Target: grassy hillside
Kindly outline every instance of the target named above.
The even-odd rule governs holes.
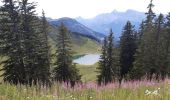
[[[95,54],[96,53],[100,53],[101,44],[100,44],[94,40],[87,38],[88,37],[77,36],[73,34],[72,33],[72,38],[71,38],[73,49],[72,47],[73,52],[74,50],[76,54],[89,54],[90,53]]]
[[[73,50],[75,55],[79,55],[91,53],[100,53],[101,44],[100,44],[96,41],[92,39],[79,35],[75,33],[70,33],[71,40],[72,46],[72,50]],[[52,44],[51,46],[53,50],[54,52],[55,50],[55,46],[56,44],[57,46],[56,41],[58,30],[58,28],[54,26],[50,26],[50,31],[49,35],[50,39],[50,43]]]
[[[91,81],[95,82],[96,81],[97,69],[98,63],[94,64],[96,65],[77,65],[78,70],[79,68],[80,73],[82,76],[82,81],[85,82],[93,82]]]

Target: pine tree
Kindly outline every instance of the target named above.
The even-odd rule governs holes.
[[[37,41],[35,45],[36,54],[36,58],[35,58],[37,62],[33,62],[36,63],[36,69],[32,70],[34,71],[34,78],[35,76],[38,82],[39,80],[40,84],[46,85],[50,85],[50,55],[48,41],[48,24],[46,20],[44,11],[42,12],[42,16],[41,20],[39,19],[38,18],[36,19],[41,21],[39,23],[38,21],[36,22],[40,24],[36,26],[36,32],[33,34],[37,34],[34,36],[36,36],[35,40]]]
[[[151,1],[148,7],[149,10],[147,14],[146,12],[147,17],[145,22],[144,25],[144,29],[142,37],[140,43],[139,47],[138,47],[135,59],[136,59],[134,63],[135,68],[134,66],[133,72],[137,73],[135,75],[131,75],[136,79],[136,78],[139,79],[143,76],[147,75],[147,76],[151,81],[153,74],[157,73],[156,72],[156,65],[155,67],[156,59],[156,53],[155,49],[156,43],[155,36],[156,38],[155,31],[154,23],[153,21],[155,17],[155,15],[152,10],[152,8],[155,6],[152,4],[152,0]]]
[[[59,26],[59,31],[57,39],[57,46],[56,44],[57,48],[56,55],[57,60],[56,63],[57,67],[54,68],[54,80],[60,82],[60,83],[65,82],[68,84],[70,83],[73,87],[75,83],[80,81],[81,77],[78,72],[78,71],[73,63],[72,58],[73,60],[71,48],[70,39],[67,29],[62,22],[60,28]]]
[[[44,46],[43,48],[44,50],[43,54],[44,53],[45,66],[44,64],[45,69],[46,73],[45,71],[46,75],[45,73],[46,79],[47,80],[51,79],[50,78],[50,67],[51,69],[50,64],[51,66],[50,59],[50,55],[51,57],[50,52],[50,48],[48,38],[48,32],[49,34],[48,27],[48,23],[46,19],[44,11],[42,11],[42,32],[41,32],[43,36],[43,40],[45,40],[41,43],[43,44],[39,46],[45,45]]]
[[[102,48],[102,53],[100,57],[99,65],[98,69],[99,75],[97,77],[97,81],[99,85],[105,84],[106,86],[107,82],[106,84],[107,80],[106,81],[107,77],[107,68],[108,70],[107,65],[107,38],[104,38],[104,40]]]
[[[165,46],[166,54],[166,64],[165,73],[164,74],[166,73],[167,76],[170,76],[170,12],[166,17],[165,30],[165,34],[164,38],[166,42],[166,48]],[[164,76],[165,76],[165,75],[161,75]],[[163,74],[163,73],[162,72],[162,74]]]
[[[48,34],[49,30],[48,32],[49,27],[48,29],[48,23],[46,19],[44,9],[42,12],[42,32],[41,32],[44,36],[44,43],[43,43],[45,47],[44,48],[45,52],[44,50],[46,57],[47,65],[50,69],[50,50],[49,49],[50,47],[48,43],[49,43],[48,38]]]
[[[111,29],[108,37],[104,39],[104,42],[102,48],[102,54],[100,58],[98,70],[99,71],[99,75],[96,77],[98,78],[97,81],[99,85],[107,85],[107,84],[112,82],[116,80],[117,78],[118,80],[119,71],[118,62],[119,64],[118,59],[118,54],[116,48],[114,46],[113,40],[114,36],[113,38],[113,33]]]
[[[26,83],[31,85],[34,84],[42,84],[44,85],[49,83],[50,75],[50,68],[48,56],[47,35],[47,26],[42,21],[42,25],[39,19],[35,13],[36,4],[33,2],[34,3],[29,3],[28,0],[23,0],[19,3],[20,7],[20,21],[21,19],[20,31],[22,35],[23,41],[22,40],[23,48],[24,48],[22,51],[24,55],[24,65],[26,77]],[[45,20],[45,16],[42,18],[44,18],[43,21]]]
[[[167,65],[167,60],[168,62],[167,57],[166,45],[167,47],[166,43],[167,44],[166,38],[165,25],[165,20],[163,15],[161,13],[156,20],[155,23],[156,21],[155,25],[156,31],[155,29],[156,33],[155,31],[156,35],[155,40],[156,40],[156,44],[155,48],[157,55],[156,60],[156,64],[155,62],[157,73],[156,72],[156,77],[158,80],[161,75],[162,79],[164,79],[167,74],[168,69],[166,68],[168,68]]]
[[[2,76],[4,77],[4,81],[6,81],[10,83],[19,84],[33,84],[31,83],[37,84],[37,82],[44,85],[48,84],[49,86],[50,80],[50,67],[48,51],[48,43],[47,32],[48,34],[47,27],[47,22],[44,13],[43,14],[42,23],[40,20],[36,15],[35,13],[35,9],[36,5],[33,3],[28,3],[28,0],[22,0],[21,2],[17,2],[13,0],[4,0],[4,4],[0,9],[0,55],[4,57],[5,57],[5,59],[1,64],[3,65],[3,69],[4,73]],[[15,4],[18,3],[20,4]],[[20,6],[15,6],[18,5]]]
[[[170,45],[170,42],[169,37],[170,39],[170,12],[166,17],[167,22],[166,23],[166,27],[167,39],[168,44]],[[168,50],[170,46],[168,47],[167,48]]]
[[[136,51],[136,32],[134,30],[134,26],[130,23],[132,22],[128,21],[125,26],[121,37],[120,40],[120,59],[121,75],[121,79],[125,78],[126,74],[128,74],[130,72],[133,67],[134,57],[134,55]]]
[[[145,29],[144,21],[142,21],[141,25],[140,23],[139,31],[137,35],[137,39],[138,41],[137,40],[138,44],[139,45],[142,37],[144,33],[144,27]]]
[[[107,74],[108,74],[106,78],[106,81],[104,82],[109,83],[113,82],[116,75],[115,76],[114,63],[114,55],[113,57],[114,53],[114,46],[113,41],[114,43],[113,38],[113,33],[111,28],[108,38],[108,42],[107,53],[107,66],[108,70],[107,68]]]
[[[3,6],[1,6],[0,11],[0,54],[5,57],[5,60],[2,62],[0,63],[3,65],[3,69],[2,69],[4,72],[2,76],[4,77],[4,81],[6,81],[15,84],[21,83],[21,84],[25,83],[25,77],[24,62],[23,58],[24,58],[22,54],[22,48],[23,48],[21,44],[22,38],[22,36],[19,31],[19,24],[20,20],[19,19],[18,6],[16,6],[16,1],[14,0],[4,0],[3,2]]]

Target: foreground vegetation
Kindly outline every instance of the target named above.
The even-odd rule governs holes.
[[[107,86],[103,86],[99,87],[95,82],[97,73],[97,69],[98,63],[94,64],[96,65],[77,65],[77,67],[80,71],[80,73],[82,77],[83,84],[79,85],[76,85],[74,89],[72,89],[63,84],[59,84],[55,83],[51,88],[48,88],[40,86],[35,86],[29,87],[31,86],[17,85],[13,85],[6,83],[1,83],[0,86],[0,100],[169,100],[170,96],[170,79],[165,79],[165,81],[164,82],[152,81],[140,81],[142,82],[137,81],[123,82],[120,88],[118,83],[116,83],[108,84]]]
[[[121,88],[117,83],[108,84],[107,86],[103,86],[99,87],[94,83],[93,82],[80,85],[75,85],[77,86],[73,89],[69,88],[64,85],[55,84],[50,88],[43,87],[37,86],[38,87],[32,86],[33,87],[26,86],[12,85],[4,83],[0,85],[0,100],[169,100],[170,96],[170,80],[168,79],[167,79],[163,82],[157,82],[151,81],[153,82],[143,81],[140,82],[138,81],[122,83],[122,84]]]
[[[81,79],[83,83],[84,82],[93,82],[97,80],[97,76],[96,78],[97,74],[97,71],[98,63],[97,63],[93,65],[77,65],[78,70],[80,71],[80,75],[82,75]]]

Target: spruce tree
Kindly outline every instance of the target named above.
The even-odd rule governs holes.
[[[145,29],[144,21],[142,21],[141,25],[140,23],[139,31],[137,35],[137,41],[138,45],[139,45],[142,37],[144,33],[144,27]]]
[[[168,13],[168,15],[166,17],[166,24],[165,25],[166,27],[167,39],[166,39],[169,45],[170,45],[170,42],[169,37],[170,39],[170,13]],[[167,48],[168,50],[170,46],[168,47]]]
[[[155,28],[156,38],[155,36],[156,44],[155,49],[157,54],[156,57],[156,61],[155,66],[156,64],[156,71],[157,69],[156,73],[156,77],[157,79],[161,76],[162,79],[164,79],[167,74],[168,69],[166,68],[168,68],[167,65],[167,60],[168,62],[167,58],[167,54],[168,52],[166,50],[167,43],[166,39],[165,24],[165,20],[163,15],[161,13],[156,20],[155,22],[155,26],[156,30]]]
[[[108,74],[107,69],[108,69],[107,66],[107,38],[104,38],[103,44],[102,47],[102,53],[100,57],[99,65],[98,70],[99,75],[97,77],[97,81],[99,85],[105,84],[106,86],[107,82],[106,84],[107,80],[106,81],[107,77],[107,72]]]
[[[100,58],[98,70],[99,71],[99,75],[96,77],[98,78],[97,81],[99,85],[107,85],[107,84],[112,82],[116,80],[117,78],[118,80],[119,70],[120,72],[118,64],[119,63],[118,60],[118,54],[116,49],[114,45],[113,38],[114,38],[113,35],[112,29],[111,29],[108,37],[104,39],[104,42],[102,48],[102,54]]]
[[[133,72],[137,73],[131,76],[136,79],[140,79],[143,76],[147,75],[148,79],[150,79],[151,80],[153,75],[156,73],[156,65],[155,67],[156,59],[156,53],[155,49],[156,43],[155,36],[156,38],[154,23],[153,21],[155,17],[155,13],[152,10],[152,8],[155,6],[152,4],[152,0],[151,1],[148,7],[149,11],[146,13],[147,17],[145,22],[144,23],[144,29],[143,34],[141,38],[139,48],[138,46],[137,52],[135,56],[135,59]]]
[[[106,77],[105,82],[105,84],[111,83],[111,82],[115,81],[118,77],[119,70],[117,69],[119,69],[118,64],[118,58],[116,54],[116,49],[114,45],[114,39],[113,41],[114,38],[113,33],[111,28],[108,38],[107,53],[107,76],[104,77]]]
[[[4,72],[2,76],[3,76],[4,81],[6,81],[10,83],[17,84],[19,83],[24,84],[25,82],[25,78],[24,61],[24,57],[22,53],[23,48],[22,45],[22,36],[19,31],[19,24],[20,20],[19,19],[18,6],[16,6],[16,1],[14,0],[4,0],[3,2],[3,6],[1,6],[0,11],[0,54],[5,57],[5,60],[2,62],[0,63],[3,65],[3,69],[2,69]]]
[[[167,76],[170,76],[170,12],[166,17],[165,30],[165,36],[164,37],[166,38],[164,38],[166,42],[166,48],[165,46],[166,54],[166,66],[165,70],[167,70],[165,72]],[[166,75],[161,75],[164,76]]]
[[[125,78],[126,74],[127,74],[132,70],[133,66],[134,59],[134,55],[136,51],[136,32],[134,30],[134,26],[130,23],[132,22],[128,21],[125,26],[121,37],[120,38],[120,61],[121,73],[120,71],[121,75],[121,79]]]
[[[46,56],[46,58],[45,56],[47,63],[47,65],[50,69],[50,52],[49,47],[50,49],[48,37],[49,30],[47,29],[49,29],[47,20],[46,19],[44,9],[42,12],[42,19],[41,17],[42,23],[42,32],[40,33],[42,33],[44,37],[43,41],[44,40],[43,42],[45,43],[43,43],[45,47],[44,48],[45,52],[44,50]]]
[[[48,34],[47,27],[47,23],[44,14],[42,19],[42,23],[35,13],[35,9],[36,5],[33,3],[28,3],[28,0],[22,0],[21,2],[17,2],[14,0],[5,0],[3,1],[4,5],[0,8],[0,55],[4,57],[5,57],[5,59],[1,64],[3,65],[3,69],[2,69],[4,72],[2,76],[4,77],[4,81],[5,81],[16,84],[33,84],[31,83],[37,84],[37,81],[38,82],[44,85],[50,82],[50,67],[48,51],[47,32]],[[15,4],[18,3],[20,4]],[[20,6],[15,6],[18,5]]]
[[[73,87],[75,84],[75,83],[80,81],[81,77],[78,72],[78,71],[73,63],[72,59],[73,59],[72,55],[71,44],[69,34],[67,29],[62,22],[59,28],[59,31],[57,39],[57,43],[56,47],[57,45],[56,57],[57,61],[56,59],[56,64],[57,66],[55,67],[53,73],[54,71],[54,80],[60,82],[60,83],[64,82],[68,84],[70,83]]]
[[[39,19],[35,13],[36,4],[34,2],[30,3],[29,4],[28,0],[23,0],[19,3],[20,7],[20,21],[21,19],[20,31],[22,35],[23,40],[22,42],[24,49],[22,50],[24,55],[24,60],[25,64],[24,65],[26,77],[26,83],[29,84],[43,84],[49,83],[50,75],[50,68],[47,51],[48,51],[47,40],[47,26],[43,22],[42,20],[42,25],[39,20]],[[45,16],[44,17],[45,19]]]
[[[44,11],[42,13],[42,18],[40,19],[37,18],[37,20],[40,20],[39,25],[36,26],[36,32],[33,34],[37,34],[34,36],[36,36],[35,40],[37,41],[35,45],[36,54],[36,58],[35,58],[37,62],[35,62],[36,64],[36,69],[32,70],[34,71],[34,74],[37,79],[40,83],[41,84],[46,85],[50,85],[50,55],[48,41],[48,23],[47,23]],[[38,21],[37,22],[38,24]]]

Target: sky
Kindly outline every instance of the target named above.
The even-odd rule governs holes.
[[[97,15],[103,13],[109,13],[115,10],[122,12],[124,12],[129,9],[131,9],[142,12],[146,12],[147,11],[147,7],[150,1],[151,0],[29,0],[37,2],[37,12],[40,16],[41,14],[41,12],[43,8],[45,12],[47,17],[55,18],[68,17],[74,18],[79,17],[86,18],[86,19],[95,17]],[[155,6],[153,10],[158,14],[160,13],[167,14],[169,11],[170,13],[170,0],[153,0],[153,2]]]

